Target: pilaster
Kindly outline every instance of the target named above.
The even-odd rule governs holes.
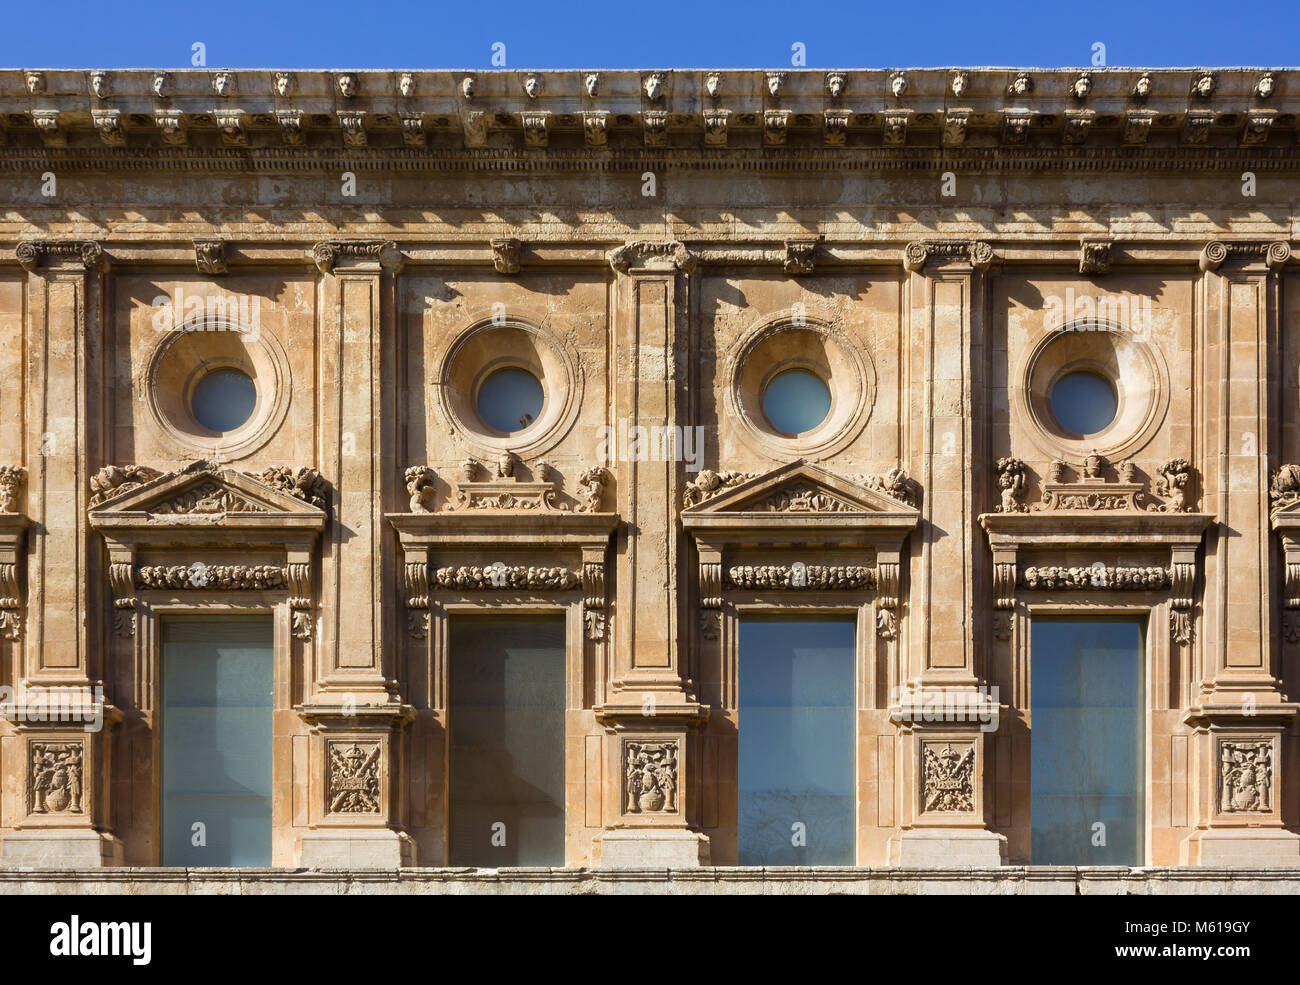
[[[902,678],[891,697],[891,717],[900,727],[898,775],[902,777],[904,802],[900,830],[891,849],[895,862],[905,865],[1001,864],[1006,858],[1006,838],[988,830],[989,817],[983,792],[986,759],[993,746],[980,726],[998,722],[999,706],[995,691],[989,695],[976,642],[990,614],[976,605],[976,585],[982,585],[988,557],[977,542],[979,501],[988,455],[987,411],[982,396],[985,391],[985,277],[994,255],[988,243],[960,240],[911,242],[904,251],[903,262],[907,275],[907,372],[911,402],[904,449],[924,490],[921,543],[912,560],[909,610],[926,616],[908,620]],[[960,762],[962,794],[955,800],[938,796],[934,784],[946,782],[938,774],[954,755]],[[934,731],[932,710],[943,707],[943,729]]]

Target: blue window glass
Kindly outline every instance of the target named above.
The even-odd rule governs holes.
[[[165,618],[162,624],[162,680],[161,750],[162,764],[162,864],[169,866],[269,866],[271,862],[272,802],[273,629],[270,616]]]
[[[217,432],[227,432],[237,429],[249,420],[255,408],[257,396],[254,382],[248,375],[236,369],[224,368],[207,373],[198,383],[193,393],[191,404],[195,419],[204,427]]]
[[[1031,630],[1031,848],[1033,864],[1096,865],[1137,865],[1142,863],[1144,728],[1143,620],[1100,617],[1090,619],[1034,618]]]
[[[479,389],[477,400],[478,411],[484,422],[497,431],[508,433],[522,431],[532,424],[542,412],[545,396],[541,383],[535,376],[523,369],[511,367],[492,372],[483,382]]]
[[[564,865],[565,616],[454,616],[451,621],[449,711],[450,741],[450,864],[479,866]]]
[[[831,405],[831,394],[826,382],[812,372],[802,369],[790,369],[777,374],[766,386],[763,393],[763,410],[771,423],[777,430],[795,436],[813,430],[825,420]]]
[[[855,814],[854,619],[846,617],[789,619],[746,616],[741,620],[739,641],[738,778],[738,862],[743,865],[850,865],[855,863]]]
[[[1117,399],[1115,391],[1111,383],[1096,373],[1081,371],[1067,373],[1052,386],[1050,398],[1052,411],[1060,425],[1074,434],[1087,435],[1098,433],[1108,427],[1114,419],[1117,409]]]

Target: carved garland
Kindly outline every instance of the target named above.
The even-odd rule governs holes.
[[[461,589],[526,589],[563,591],[574,587],[580,583],[579,575],[564,567],[539,567],[519,565],[507,565],[501,562],[483,566],[478,565],[441,567],[435,570],[435,582],[440,588]]]
[[[876,573],[872,568],[861,566],[844,566],[808,565],[803,562],[796,562],[791,565],[732,566],[727,569],[726,576],[729,585],[743,589],[786,589],[849,590],[875,587]]]

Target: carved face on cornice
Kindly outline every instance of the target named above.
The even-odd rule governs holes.
[[[1082,100],[1086,98],[1090,92],[1092,87],[1092,81],[1090,75],[1084,74],[1077,78],[1072,87],[1072,93],[1076,99]]]
[[[464,98],[468,100],[473,98],[475,91],[476,81],[473,76],[467,76],[463,78],[461,85],[461,91]]]
[[[890,91],[896,97],[901,97],[906,91],[908,86],[908,82],[905,74],[900,72],[892,75],[890,79]]]
[[[542,89],[542,81],[541,77],[535,74],[528,74],[523,81],[523,88],[526,95],[530,98],[538,98]]]
[[[356,77],[349,73],[339,75],[337,82],[338,88],[341,95],[345,98],[352,98],[356,95],[358,87]]]
[[[775,98],[780,95],[785,79],[785,73],[781,72],[770,72],[766,74],[767,87],[771,96]]]
[[[414,94],[416,89],[416,85],[414,77],[411,73],[403,73],[399,79],[398,88],[401,95],[406,98],[411,98]]]
[[[842,73],[828,73],[826,80],[826,87],[829,94],[832,98],[837,98],[842,95],[846,87],[846,76]]]
[[[1275,80],[1272,73],[1265,73],[1257,82],[1255,88],[1255,93],[1259,98],[1266,99],[1270,97],[1275,88]]]
[[[169,87],[169,76],[165,73],[156,73],[153,77],[152,84],[152,88],[158,98],[164,98],[167,96]]]
[[[92,93],[99,99],[104,99],[108,97],[110,89],[107,72],[92,72],[90,79],[90,88]]]
[[[584,87],[588,97],[593,98],[597,95],[600,82],[600,74],[595,72],[586,74],[584,81]]]
[[[213,79],[213,90],[218,96],[225,97],[229,96],[234,90],[234,82],[232,74],[228,72],[217,72]]]
[[[1149,75],[1143,74],[1137,81],[1133,90],[1133,95],[1140,99],[1144,99],[1148,97],[1152,90],[1152,81]]]
[[[711,98],[715,98],[719,95],[720,91],[722,77],[720,73],[710,73],[706,76],[705,85],[706,91]]]
[[[664,74],[655,72],[647,76],[644,81],[644,90],[647,97],[652,101],[657,101],[663,96],[664,80]]]
[[[954,73],[951,80],[951,90],[954,96],[959,97],[963,96],[967,89],[969,81],[968,73],[960,71]]]
[[[43,73],[39,72],[27,72],[25,75],[25,82],[28,92],[33,95],[43,92],[45,87],[45,82]]]
[[[293,77],[290,73],[280,72],[275,75],[274,85],[276,93],[281,97],[285,97],[292,91],[294,82]]]
[[[1032,90],[1032,78],[1026,73],[1019,73],[1008,87],[1008,94],[1015,96],[1021,96],[1029,94]]]
[[[1213,95],[1216,87],[1216,80],[1213,73],[1203,73],[1197,77],[1193,84],[1192,89],[1193,94],[1200,98],[1208,98]]]

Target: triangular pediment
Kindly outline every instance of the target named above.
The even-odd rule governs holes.
[[[321,508],[246,473],[198,461],[189,467],[139,482],[124,482],[120,492],[110,495],[90,509],[92,524],[99,526],[129,517],[146,518],[152,523],[235,522],[246,520],[262,525],[293,520],[323,525],[324,513]]]
[[[708,498],[686,507],[683,514],[701,515],[767,514],[786,516],[829,515],[860,516],[864,514],[917,515],[918,511],[913,506],[855,480],[838,475],[818,465],[800,460],[760,475],[734,482],[728,486],[716,489]],[[709,486],[714,478],[701,473],[696,480],[697,485]]]

